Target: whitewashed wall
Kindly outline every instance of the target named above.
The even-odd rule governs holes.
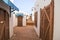
[[[9,19],[9,26],[10,30],[9,28],[10,34],[10,39],[12,37],[13,33],[13,28],[17,26],[17,18],[14,13],[15,12],[11,13],[11,17]]]
[[[60,40],[60,0],[54,0],[55,4],[54,9],[54,33],[53,40]]]
[[[13,28],[12,28],[13,27],[13,23],[12,23],[13,21],[12,21],[13,19],[12,17],[9,18],[9,34],[10,34],[10,38],[12,37],[13,34]],[[12,16],[12,15],[11,15]]]
[[[32,20],[34,23],[34,14],[35,12],[34,8],[32,8]]]
[[[24,15],[23,18],[23,26],[26,26],[26,15]]]

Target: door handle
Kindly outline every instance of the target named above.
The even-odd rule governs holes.
[[[0,21],[1,24],[5,23],[3,22],[5,21]]]

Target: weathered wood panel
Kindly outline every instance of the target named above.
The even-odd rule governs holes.
[[[8,12],[4,11],[6,10],[0,9],[0,40],[8,40],[9,38],[9,16]]]
[[[41,9],[40,20],[40,38],[43,40],[53,40],[53,29],[54,17],[54,1],[50,1],[52,2],[47,6],[43,8],[45,9]]]
[[[23,26],[23,16],[18,16],[18,26]]]

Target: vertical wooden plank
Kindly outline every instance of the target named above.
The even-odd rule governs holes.
[[[54,15],[53,10],[54,10],[53,6],[53,2],[52,0],[50,7],[50,39],[48,40],[52,40],[53,36],[52,38],[53,34],[53,13]]]
[[[4,39],[4,36],[3,38],[4,34],[4,10],[0,8],[0,40]]]

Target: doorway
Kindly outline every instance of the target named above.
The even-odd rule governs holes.
[[[23,26],[23,16],[18,16],[18,26]]]
[[[0,40],[8,40],[9,38],[9,14],[4,10],[0,8]]]

